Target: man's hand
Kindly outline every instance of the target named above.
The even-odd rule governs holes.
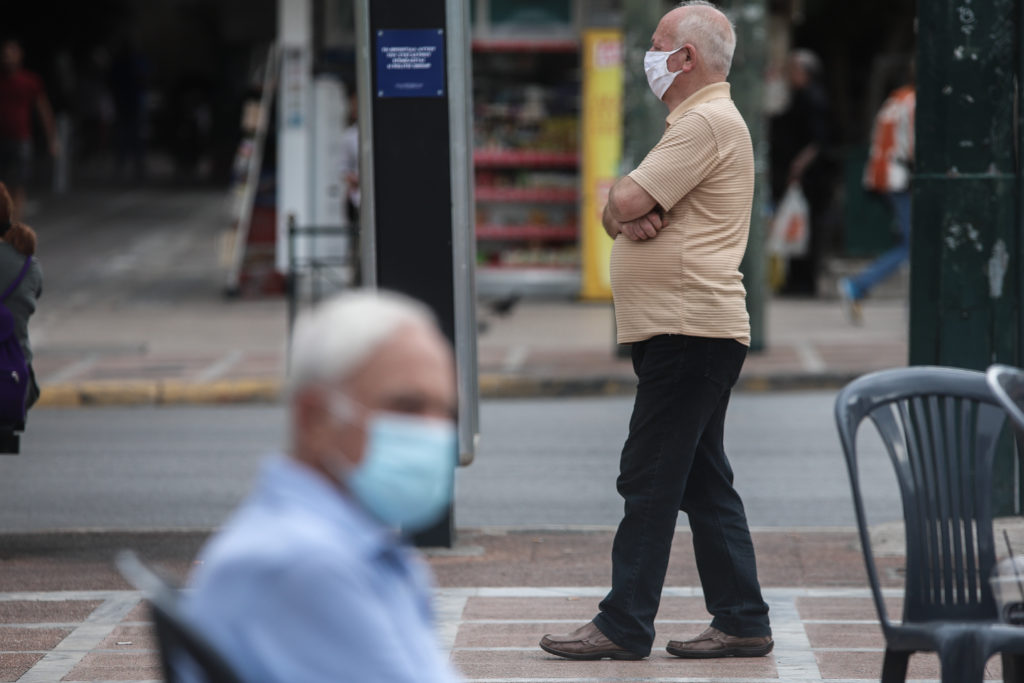
[[[606,205],[602,218],[603,225],[608,235],[614,240],[620,233],[633,241],[642,241],[655,238],[664,226],[664,220],[663,213],[660,208],[656,208],[645,215],[635,220],[621,223],[612,217],[608,206]]]
[[[621,224],[620,232],[633,241],[643,241],[655,238],[664,226],[664,220],[660,210],[656,209],[635,220]]]

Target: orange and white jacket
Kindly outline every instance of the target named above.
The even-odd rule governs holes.
[[[914,122],[916,95],[914,87],[909,84],[894,91],[884,102],[875,119],[869,156],[864,175],[864,185],[867,189],[883,193],[908,191],[914,156]]]

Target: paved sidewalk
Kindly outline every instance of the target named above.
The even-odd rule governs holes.
[[[685,662],[664,653],[666,640],[699,633],[708,621],[685,528],[678,531],[657,626],[658,634],[652,656],[640,662],[575,662],[549,656],[536,646],[543,633],[568,631],[592,618],[610,577],[609,550],[614,532],[610,529],[546,531],[481,529],[462,530],[455,549],[429,551],[429,560],[439,582],[436,602],[441,643],[468,681],[518,683],[549,681],[649,681],[688,683],[759,683],[766,680],[793,683],[878,681],[884,647],[853,530],[754,530],[764,596],[770,605],[776,648],[767,658]],[[171,532],[143,534],[105,533],[10,535],[0,537],[4,549],[0,582],[0,681],[51,683],[58,681],[155,681],[160,678],[156,649],[142,597],[127,587],[113,569],[111,559],[118,548],[133,547],[148,562],[180,578],[186,573],[206,532]],[[878,558],[890,613],[900,614],[902,555],[888,551]],[[938,658],[923,654],[912,657],[909,680],[937,680]],[[987,679],[1001,679],[998,657],[989,662]]]
[[[100,191],[47,199],[29,220],[40,236],[39,256],[44,270],[44,294],[30,326],[37,375],[44,389],[41,405],[208,402],[272,400],[278,395],[288,334],[284,296],[230,300],[221,296],[226,278],[221,251],[227,219],[228,196],[225,192],[141,189],[128,191]],[[633,392],[635,383],[629,361],[615,356],[611,304],[523,300],[501,316],[487,300],[480,305],[479,366],[483,396],[570,395]],[[864,372],[906,363],[906,310],[900,298],[867,302],[864,327],[850,327],[835,300],[776,300],[769,303],[766,351],[750,354],[741,379],[742,389],[768,389],[837,386]],[[898,298],[905,283],[901,279],[894,291]]]
[[[287,330],[284,300],[277,299],[225,301],[212,292],[207,300],[157,307],[91,306],[47,317],[45,310],[33,327],[36,372],[44,389],[41,406],[152,403],[259,401],[276,399],[284,369]],[[612,341],[613,319],[610,304],[523,301],[506,316],[496,317],[483,306],[480,315],[484,328],[478,337],[481,393],[485,397],[632,393],[636,382],[628,359],[616,357]],[[778,300],[771,303],[767,350],[749,354],[740,381],[740,390],[765,390],[836,387],[865,372],[906,364],[905,308],[902,302],[890,300],[867,304],[865,326],[848,326],[834,301]]]

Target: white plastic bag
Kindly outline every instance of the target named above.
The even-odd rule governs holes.
[[[769,253],[787,257],[797,257],[805,255],[808,250],[810,231],[810,216],[808,204],[799,183],[791,183],[779,204],[773,217],[767,245]]]

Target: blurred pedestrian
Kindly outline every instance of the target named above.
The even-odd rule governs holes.
[[[115,139],[115,168],[117,176],[124,176],[133,182],[141,182],[146,176],[145,144],[146,110],[146,90],[149,74],[149,64],[132,40],[126,39],[120,44],[111,61],[109,74],[110,88],[116,114]],[[126,170],[130,165],[131,175],[126,176]]]
[[[290,446],[288,455],[268,462],[253,494],[200,555],[185,611],[247,681],[303,683],[346,681],[425,683],[454,681],[456,677],[439,648],[433,629],[427,568],[395,531],[418,531],[437,521],[450,502],[456,457],[454,365],[451,350],[428,310],[420,304],[393,294],[354,292],[329,300],[299,320],[293,340],[288,387]]]
[[[753,199],[754,161],[750,134],[732,100],[727,79],[737,38],[730,21],[709,2],[688,2],[666,14],[653,34],[653,49],[646,54],[645,69],[651,89],[670,111],[664,136],[638,167],[611,188],[603,222],[613,241],[611,276],[619,343],[630,344],[638,385],[628,436],[622,451],[617,488],[625,500],[625,512],[612,545],[612,586],[593,621],[567,635],[544,636],[540,646],[549,653],[572,659],[639,659],[649,654],[655,637],[654,628],[679,510],[687,512],[707,609],[713,616],[710,627],[693,639],[668,642],[668,653],[685,659],[767,655],[773,647],[766,603],[762,599],[747,521],[722,442],[728,401],[750,344],[750,328],[739,264],[746,248]]]
[[[16,40],[5,40],[0,46],[0,181],[5,182],[13,198],[13,220],[17,221],[22,217],[26,194],[26,186],[30,179],[33,156],[32,139],[32,113],[37,111],[48,142],[48,152],[54,157],[58,154],[59,148],[53,114],[41,79],[34,73],[22,68],[23,52],[21,46]]]
[[[831,199],[833,183],[831,169],[824,156],[829,137],[829,110],[827,96],[822,85],[822,65],[817,55],[807,49],[793,50],[788,59],[786,73],[789,86],[789,100],[787,108],[770,122],[771,182],[773,201],[777,206],[791,184],[799,183],[810,208],[810,235],[806,255],[790,257],[782,293],[809,296],[817,295],[817,281],[826,244],[824,217]]]
[[[32,365],[33,357],[28,334],[28,323],[37,306],[37,301],[42,293],[42,272],[39,262],[34,256],[37,244],[36,234],[32,229],[14,218],[13,200],[4,183],[0,182],[0,250],[0,288],[6,288],[28,267],[20,282],[1,304],[10,311],[14,321],[14,330],[28,366],[28,377],[26,401],[26,408],[33,407],[40,395],[40,389],[37,383]]]
[[[873,287],[896,272],[908,260],[911,223],[911,207],[910,182],[914,163],[916,94],[912,68],[908,77],[883,103],[875,119],[869,156],[863,180],[866,189],[886,196],[892,208],[899,232],[897,245],[880,256],[856,276],[839,280],[837,285],[841,303],[848,318],[854,325],[862,322],[861,300],[869,294]]]

